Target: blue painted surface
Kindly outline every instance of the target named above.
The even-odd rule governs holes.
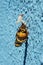
[[[27,18],[29,20],[27,24],[28,24],[29,28],[29,34],[28,38],[29,36],[28,42],[29,46],[28,44],[27,54],[26,61],[26,65],[41,65],[41,61],[43,64],[43,0],[23,0],[25,1],[21,0],[0,0],[0,65],[23,65],[24,56],[25,48],[25,44],[24,44],[20,47],[17,48],[17,46],[16,48],[14,44],[15,40],[16,37],[15,36],[18,28],[20,24],[17,25],[16,22],[17,19],[19,14],[24,13],[24,18],[23,18],[27,23]]]

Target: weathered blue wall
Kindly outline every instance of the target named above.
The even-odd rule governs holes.
[[[17,19],[19,14],[24,13],[24,18],[23,19],[27,22],[27,19],[29,19],[29,22],[26,24],[28,24],[29,28],[29,34],[28,38],[29,36],[28,42],[29,46],[28,44],[27,54],[26,61],[26,65],[41,65],[41,62],[43,62],[43,0],[23,0],[25,1],[21,0],[0,0],[0,65],[23,65],[24,56],[25,48],[25,44],[24,44],[20,47],[17,48],[17,46],[16,48],[14,44],[15,40],[16,37],[15,37],[19,24],[17,26],[16,21]]]

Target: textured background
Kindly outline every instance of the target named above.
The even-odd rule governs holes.
[[[29,27],[29,34],[28,38],[29,36],[28,42],[29,46],[28,44],[27,54],[26,61],[26,65],[41,65],[41,61],[43,64],[43,0],[0,0],[0,65],[23,65],[24,55],[25,48],[25,44],[24,44],[20,47],[16,48],[18,47],[15,47],[14,43],[15,41],[15,37],[17,30],[19,26],[19,23],[17,26],[16,21],[17,19],[19,14],[23,13],[24,14],[24,18],[23,18],[27,23]],[[28,18],[28,23],[27,21]]]

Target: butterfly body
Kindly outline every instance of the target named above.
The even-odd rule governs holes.
[[[19,28],[19,29],[16,34],[15,46],[18,47],[22,45],[22,43],[26,41],[28,36],[28,33],[26,25],[23,23],[22,24]]]

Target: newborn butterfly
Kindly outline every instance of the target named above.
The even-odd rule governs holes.
[[[18,47],[22,45],[22,43],[26,41],[28,36],[28,33],[26,25],[23,23],[22,24],[19,28],[19,29],[16,34],[15,46]]]

